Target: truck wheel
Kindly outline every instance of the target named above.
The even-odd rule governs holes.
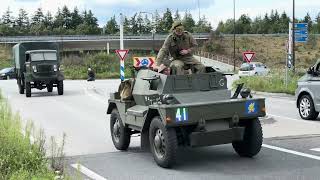
[[[236,141],[232,142],[233,147],[234,149],[240,156],[245,157],[252,157],[259,153],[259,150],[260,152],[262,146],[263,136],[262,128],[260,122],[258,118],[251,120],[246,120],[240,121],[240,126],[241,126],[245,127],[243,140],[241,141]]]
[[[58,95],[63,95],[64,88],[63,87],[63,81],[58,81],[57,85]]]
[[[304,95],[299,99],[298,103],[299,113],[301,118],[307,120],[313,120],[317,118],[319,114],[319,112],[316,112],[315,109],[313,101],[310,95]]]
[[[21,79],[17,79],[18,89],[19,87],[19,92],[20,94],[24,94],[24,87],[22,82]]]
[[[54,85],[50,84],[45,85],[47,86],[47,90],[48,92],[52,92],[53,90],[53,86]]]
[[[152,119],[149,130],[149,139],[150,143],[151,151],[153,155],[154,159],[158,165],[165,168],[169,168],[170,167],[175,163],[176,159],[177,148],[178,146],[176,133],[175,129],[171,128],[166,128],[162,122],[159,116],[157,116]]]
[[[129,146],[130,142],[131,135],[130,133],[130,129],[124,126],[119,113],[117,109],[116,108],[112,110],[110,117],[110,130],[113,143],[117,150],[127,150]]]
[[[31,97],[31,86],[30,82],[26,82],[26,86],[25,84],[26,90],[26,97]]]

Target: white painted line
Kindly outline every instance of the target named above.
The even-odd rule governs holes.
[[[94,180],[107,180],[107,179],[97,174],[84,166],[81,166],[83,165],[76,163],[78,164],[71,164],[71,166],[85,175],[90,178]]]
[[[320,156],[317,156],[313,155],[300,152],[287,149],[278,147],[265,144],[261,145],[266,148],[267,148],[283,152],[286,152],[287,153],[296,155],[308,158],[318,160],[320,161]]]
[[[316,125],[320,125],[320,124],[316,122],[308,121],[301,119],[297,119],[288,117],[282,116],[271,114],[268,113],[267,115],[269,116],[273,116],[273,117],[286,119],[302,123],[304,123]]]
[[[313,148],[315,149],[310,149],[311,151],[315,151],[320,152],[320,148]]]

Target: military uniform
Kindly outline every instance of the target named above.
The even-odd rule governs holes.
[[[193,52],[195,47],[198,45],[196,41],[189,32],[186,31],[185,30],[181,36],[176,35],[174,32],[169,35],[166,39],[163,45],[158,54],[157,59],[157,64],[158,66],[162,64],[169,66],[173,70],[175,70],[177,75],[181,75],[184,74],[184,69],[185,65],[193,65],[193,67],[196,71],[196,73],[200,73],[204,71],[205,66],[198,61],[198,60],[193,57]],[[189,53],[185,55],[181,55],[180,52],[182,50],[187,50],[190,52]],[[172,61],[171,61],[166,57],[170,54],[173,59]]]

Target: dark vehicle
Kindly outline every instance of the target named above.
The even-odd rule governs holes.
[[[259,118],[265,116],[265,99],[259,98],[252,98],[248,89],[241,91],[243,84],[239,85],[235,93],[231,98],[231,91],[227,89],[227,80],[224,74],[211,68],[206,68],[207,73],[199,74],[177,75],[165,75],[147,69],[139,70],[135,79],[121,83],[118,92],[110,93],[109,105],[107,110],[107,114],[111,114],[110,119],[110,126],[111,136],[115,147],[119,150],[126,150],[130,143],[130,137],[132,134],[141,133],[141,147],[144,149],[150,149],[157,164],[162,167],[170,167],[174,164],[179,146],[189,146],[194,147],[215,145],[232,143],[234,149],[240,156],[249,157],[253,157],[260,151],[262,144],[262,129]],[[243,98],[237,98],[240,93]],[[128,91],[132,90],[131,97]]]
[[[60,69],[59,51],[59,47],[57,43],[49,42],[23,42],[18,44],[13,47],[13,53],[15,69],[16,76],[20,94],[23,94],[26,89],[26,97],[31,97],[31,89],[36,88],[40,90],[47,88],[48,93],[53,91],[53,87],[57,87],[58,92],[59,96],[63,94],[63,83],[64,77]]]
[[[15,76],[14,67],[9,67],[11,68],[5,68],[1,70],[0,71],[0,78],[5,80],[7,79],[11,79],[15,78]]]

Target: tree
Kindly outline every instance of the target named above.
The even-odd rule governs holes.
[[[308,12],[307,14],[304,18],[303,21],[304,23],[308,23],[308,32],[311,32],[312,26],[313,28],[313,23],[311,18]]]
[[[207,20],[205,16],[203,16],[198,22],[196,26],[193,28],[193,32],[200,33],[207,33],[211,32],[212,28],[210,23]]]
[[[123,27],[124,29],[124,34],[130,34],[132,32],[130,24],[130,22],[127,17],[124,17]]]
[[[65,29],[69,29],[73,28],[71,26],[72,17],[71,19],[71,14],[67,6],[65,4],[62,9],[62,13],[61,13],[63,20],[63,26]]]
[[[70,28],[74,29],[78,28],[76,27],[83,23],[83,20],[80,14],[79,15],[79,11],[76,6],[71,14],[71,17]]]
[[[31,19],[31,25],[34,25],[42,23],[44,20],[44,15],[41,8],[38,8],[35,13]]]
[[[149,33],[154,29],[154,25],[156,24],[152,23],[151,24],[150,18],[149,20],[148,15],[145,15],[144,22],[144,33]]]
[[[64,23],[64,19],[60,9],[59,7],[58,10],[55,16],[54,21],[54,28],[58,28],[63,27]]]
[[[2,18],[2,24],[3,24],[9,27],[12,27],[14,22],[12,15],[11,17],[12,10],[11,12],[9,6],[3,15]]]
[[[243,14],[243,16],[242,14],[238,20],[237,19],[236,26],[236,32],[239,34],[247,34],[251,33],[251,24],[252,20],[247,15]]]
[[[133,17],[132,16],[130,21],[131,31],[132,34],[137,34],[139,29],[138,26],[136,18],[137,17],[137,13],[135,13]]]
[[[173,17],[174,21],[181,21],[181,17],[179,13],[178,9],[177,9],[174,15],[174,19]]]
[[[52,15],[48,10],[45,16],[44,15],[44,19],[43,23],[46,28],[47,30],[48,28],[48,30],[53,28],[53,19]]]
[[[280,23],[279,30],[280,28],[280,33],[288,33],[289,29],[289,25],[290,19],[287,15],[286,12],[283,12],[281,15],[280,19]]]
[[[138,34],[143,34],[145,32],[144,28],[145,30],[143,19],[141,13],[139,13],[139,15],[137,17],[136,22],[137,26]]]
[[[162,23],[162,28],[164,32],[169,32],[172,26],[173,22],[172,14],[169,8],[167,8],[165,13],[163,14]]]
[[[17,26],[22,29],[24,28],[28,28],[27,27],[29,24],[29,20],[27,12],[23,9],[21,9],[23,8],[19,9],[19,13],[17,18],[15,22],[16,26]]]
[[[190,12],[186,12],[183,19],[183,22],[182,22],[184,26],[186,31],[193,32],[193,28],[195,25],[195,21],[194,21]]]
[[[105,27],[105,33],[107,34],[112,34],[110,35],[115,34],[119,31],[119,28],[117,24],[115,16],[113,16],[107,23]]]
[[[156,32],[159,33],[163,33],[162,24],[162,19],[157,10],[156,10],[154,14],[154,19]]]

